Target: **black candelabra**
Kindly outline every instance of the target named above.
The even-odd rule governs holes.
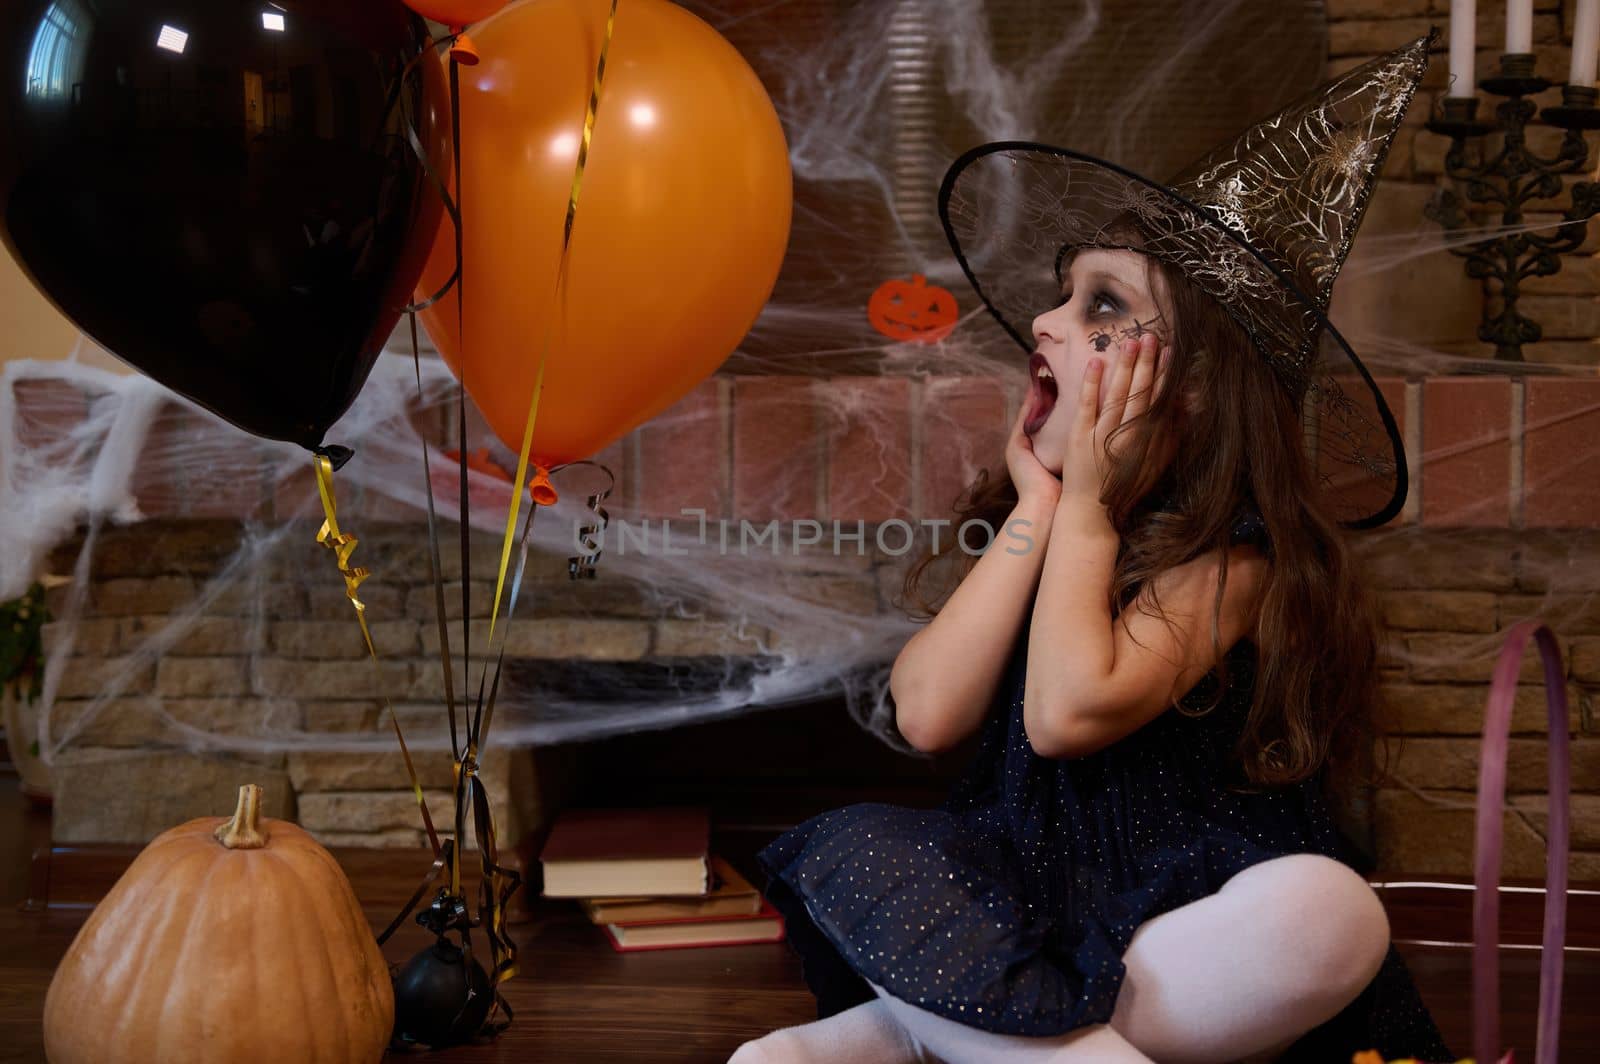
[[[1445,97],[1441,114],[1426,122],[1426,129],[1452,138],[1445,160],[1445,172],[1472,203],[1498,205],[1505,228],[1523,226],[1523,205],[1531,200],[1553,200],[1561,194],[1561,175],[1578,172],[1587,165],[1589,152],[1583,131],[1600,127],[1600,115],[1594,86],[1562,85],[1563,104],[1543,108],[1539,115],[1550,125],[1567,130],[1554,157],[1545,158],[1527,149],[1524,129],[1537,110],[1530,98],[1554,84],[1536,75],[1533,53],[1510,53],[1501,55],[1499,75],[1481,81],[1484,91],[1505,98],[1497,105],[1495,124],[1476,121],[1476,97]],[[1522,279],[1559,273],[1562,254],[1576,250],[1585,240],[1588,219],[1600,209],[1600,185],[1584,180],[1573,185],[1571,205],[1563,209],[1563,221],[1548,236],[1532,231],[1516,231],[1449,249],[1466,260],[1467,276],[1498,282],[1500,307],[1492,316],[1488,304],[1478,331],[1479,339],[1495,345],[1495,359],[1523,364],[1522,344],[1537,342],[1543,333],[1538,323],[1518,312],[1517,300]],[[1457,189],[1443,185],[1424,208],[1424,215],[1451,231],[1467,228],[1468,219]],[[1503,142],[1494,156],[1467,162],[1467,141],[1495,132],[1503,133]]]

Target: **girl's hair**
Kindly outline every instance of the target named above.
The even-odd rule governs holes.
[[[1390,753],[1378,658],[1382,624],[1358,558],[1321,502],[1306,450],[1299,407],[1237,323],[1211,297],[1191,286],[1179,269],[1153,256],[1145,256],[1151,292],[1169,296],[1164,340],[1172,345],[1167,383],[1143,416],[1117,429],[1112,438],[1128,433],[1127,447],[1110,464],[1103,501],[1121,540],[1113,575],[1110,610],[1117,617],[1152,576],[1209,550],[1222,549],[1221,571],[1212,610],[1211,637],[1216,649],[1230,533],[1241,505],[1252,502],[1264,520],[1270,564],[1257,615],[1254,694],[1235,752],[1250,792],[1293,784],[1322,773],[1326,796],[1345,803],[1359,786],[1379,783],[1387,773]],[[1018,501],[1003,460],[995,477],[985,468],[956,502],[956,527],[973,518],[999,530]],[[903,593],[930,619],[938,610],[918,589],[932,562],[948,556],[966,559],[935,598],[941,601],[975,563],[975,557],[949,548],[925,554],[906,574]],[[1230,655],[1176,704],[1182,713],[1200,715],[1214,710],[1227,690]],[[1197,710],[1190,707],[1214,677],[1214,696]],[[1382,773],[1376,772],[1375,746],[1383,743]],[[1061,403],[1071,402],[1071,383],[1062,381]],[[1153,615],[1172,622],[1157,602]]]

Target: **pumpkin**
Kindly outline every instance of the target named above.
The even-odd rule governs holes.
[[[389,970],[347,877],[329,852],[295,823],[260,816],[261,787],[245,784],[233,816],[192,819],[157,836],[145,847],[85,922],[57,968],[44,1001],[44,1041],[47,1058],[55,1064],[233,1064],[237,1062],[378,1062],[391,1038],[395,1006]]]
[[[944,288],[926,285],[924,275],[914,275],[909,282],[903,279],[891,279],[879,286],[869,299],[868,314],[870,322],[879,332],[896,340],[932,343],[942,339],[954,330],[958,316],[958,307],[954,296]]]

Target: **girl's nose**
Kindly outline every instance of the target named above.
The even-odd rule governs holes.
[[[1032,328],[1035,344],[1041,344],[1046,340],[1059,341],[1063,335],[1060,329],[1055,328],[1056,312],[1063,308],[1052,308],[1051,310],[1041,313],[1033,321]]]

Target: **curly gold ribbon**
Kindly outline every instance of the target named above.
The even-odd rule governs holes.
[[[333,551],[346,586],[346,592],[355,610],[372,666],[375,688],[382,698],[399,745],[431,846],[436,856],[441,855],[443,851],[431,818],[410,753],[387,695],[383,694],[382,677],[366,617],[366,608],[357,595],[360,584],[371,574],[366,568],[350,566],[350,559],[358,544],[356,537],[339,529],[330,458],[322,454],[314,454],[314,467],[325,519],[316,536],[316,542],[328,547]]]

